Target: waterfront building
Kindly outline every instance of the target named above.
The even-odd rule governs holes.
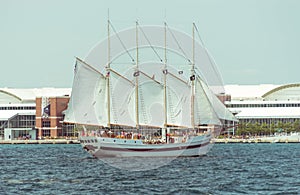
[[[71,88],[48,88],[26,89],[0,88],[0,139],[10,140],[17,139],[41,139],[48,138],[77,137],[73,124],[66,124],[62,123],[64,116],[64,110],[66,110],[71,92]],[[219,95],[218,97],[235,116],[239,120],[239,124],[255,124],[266,125],[270,127],[275,124],[282,123],[295,123],[300,121],[300,84],[274,85],[266,84],[268,85],[225,85],[226,94]],[[234,134],[237,128],[228,128],[229,132]],[[232,121],[226,126],[236,126],[236,122]]]
[[[67,104],[69,100],[69,96],[72,90],[68,88],[50,88],[26,89],[0,88],[0,139],[10,140],[23,139],[41,139],[49,137],[53,138],[65,136],[70,136],[74,135],[73,128],[70,130],[70,126],[64,126],[61,122],[63,119],[63,111],[67,108]]]
[[[267,125],[269,128],[279,123],[286,124],[292,124],[300,121],[300,84],[288,84],[286,85],[229,85],[225,86],[226,93],[231,95],[230,101],[225,101],[226,105],[232,113],[234,113],[238,120],[239,120],[239,124],[252,124]]]

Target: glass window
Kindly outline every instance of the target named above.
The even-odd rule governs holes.
[[[42,121],[42,127],[50,127],[50,121]]]
[[[51,135],[50,130],[42,130],[42,136],[45,137],[49,137]]]

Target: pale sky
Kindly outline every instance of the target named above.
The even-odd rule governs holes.
[[[223,78],[224,84],[284,84],[300,82],[300,0],[161,0],[118,0],[79,0],[0,0],[0,68],[0,87],[23,88],[58,87],[71,87],[73,78],[74,56],[84,58],[93,47],[102,40],[106,38],[107,12],[109,7],[111,21],[118,30],[134,26],[136,20],[145,25],[162,25],[165,20],[169,26],[191,34],[191,23],[195,22],[200,32],[203,41],[215,60]]]

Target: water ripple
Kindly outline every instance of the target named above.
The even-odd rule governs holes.
[[[214,146],[212,150],[207,156],[194,158],[179,158],[157,168],[143,171],[133,171],[117,168],[97,159],[91,157],[81,149],[80,145],[0,145],[0,194],[124,194],[231,194],[300,194],[300,144],[221,144]],[[140,163],[145,159],[109,159],[114,163],[130,163],[128,167],[135,165],[131,162]],[[148,166],[155,166],[152,161]]]

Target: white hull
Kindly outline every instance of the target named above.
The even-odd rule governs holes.
[[[196,136],[188,140],[184,143],[153,144],[144,144],[141,140],[125,139],[119,139],[103,137],[86,136],[79,139],[84,149],[88,152],[93,156],[97,158],[106,157],[180,157],[201,156],[207,154],[211,147],[211,134],[208,135]]]

